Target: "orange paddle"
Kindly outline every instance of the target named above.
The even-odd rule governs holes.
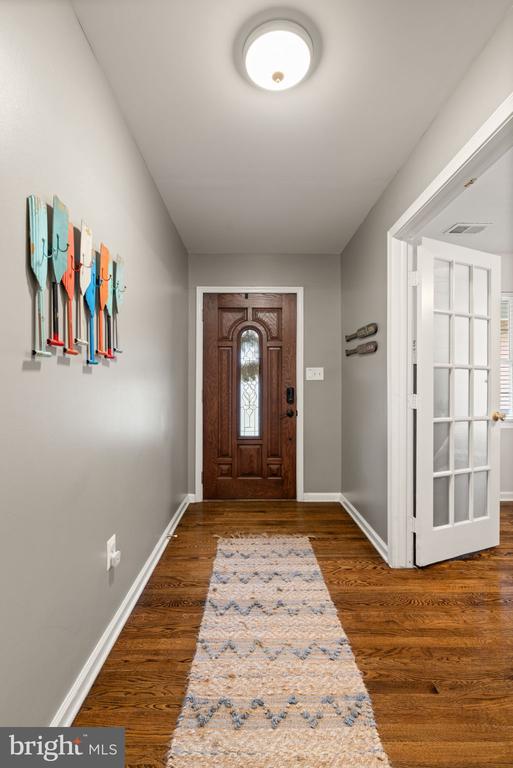
[[[112,278],[109,275],[109,264],[110,256],[109,249],[102,243],[100,247],[100,262],[98,282],[99,288],[99,302],[98,325],[98,346],[97,353],[104,356],[108,356],[108,352],[104,347],[104,326],[105,308],[107,303],[109,290],[108,281]]]

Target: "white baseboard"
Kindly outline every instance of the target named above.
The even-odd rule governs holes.
[[[340,502],[340,492],[318,493],[311,493],[305,492],[303,499],[306,502]]]
[[[513,500],[513,491],[507,491],[505,492],[501,492],[500,498],[502,502],[512,502]]]
[[[344,494],[340,492],[339,497],[339,502],[354,521],[366,536],[386,563],[388,563],[388,547],[387,545],[363,517],[350,501],[346,498]]]
[[[191,495],[187,494],[182,501],[133,583],[128,592],[97,643],[52,720],[49,726],[60,727],[70,726],[79,710],[115,642],[134,608],[137,601],[162,555],[168,543],[170,538],[192,500]]]

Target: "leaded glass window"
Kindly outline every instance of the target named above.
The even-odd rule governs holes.
[[[261,399],[260,384],[261,379],[260,374],[261,359],[259,334],[253,329],[245,329],[240,336],[240,367],[239,398],[240,406],[239,429],[240,437],[260,437],[260,403]]]
[[[500,348],[501,355],[500,396],[500,410],[505,413],[508,421],[513,421],[513,294],[503,294],[501,304],[501,325]]]

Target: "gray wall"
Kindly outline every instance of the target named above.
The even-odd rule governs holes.
[[[344,437],[342,447],[342,490],[381,537],[387,540],[387,479],[386,475],[387,435],[386,365],[387,231],[398,218],[498,106],[513,90],[513,13],[511,11],[421,140],[407,162],[393,180],[343,252],[342,257],[342,320],[343,332],[372,320],[380,323],[380,350],[376,357],[359,361],[348,359],[342,361],[342,429]]]
[[[190,256],[189,367],[189,389],[192,394],[195,390],[195,307],[197,286],[303,286],[305,309],[305,366],[325,366],[325,382],[305,382],[305,492],[340,492],[341,412],[340,394],[341,382],[340,288],[340,259],[338,255],[216,255],[194,255]],[[189,407],[189,490],[194,492],[194,432],[195,418],[193,400],[191,396]]]
[[[3,262],[1,314],[0,491],[0,725],[47,725],[186,492],[187,255],[67,1],[2,0],[0,7],[0,201]],[[96,246],[101,239],[125,258],[128,290],[120,325],[125,352],[117,362],[86,369],[82,359],[63,360],[61,352],[36,364],[31,362],[31,283],[26,267],[26,197],[33,192],[50,203],[55,192],[68,204],[73,222],[80,225],[81,216],[91,225]],[[123,559],[112,575],[105,572],[105,543],[116,532]]]
[[[513,498],[513,428],[509,425],[501,430],[501,493]],[[505,292],[513,292],[513,254],[502,255],[502,290]]]

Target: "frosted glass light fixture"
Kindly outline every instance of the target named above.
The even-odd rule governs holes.
[[[285,20],[273,20],[265,23],[257,27],[248,37],[244,45],[243,54],[244,65],[249,78],[259,87],[273,91],[279,91],[289,89],[301,82],[309,72],[312,63],[313,47],[312,39],[304,27],[294,22]]]

